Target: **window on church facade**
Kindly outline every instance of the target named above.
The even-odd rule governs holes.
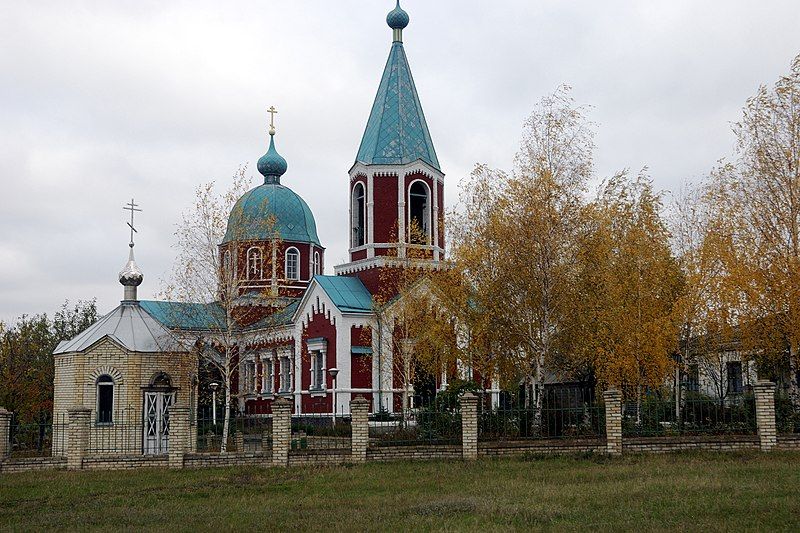
[[[102,424],[109,424],[113,423],[114,393],[114,383],[112,378],[106,374],[97,378],[97,423]]]
[[[242,386],[241,388],[242,392],[249,394],[255,392],[256,376],[256,365],[255,361],[247,361],[244,365],[244,373]]]
[[[273,392],[274,374],[274,365],[272,357],[269,357],[262,359],[262,386],[261,390],[263,394],[270,394]]]
[[[248,274],[248,279],[253,280],[259,280],[263,279],[263,258],[262,249],[253,247],[249,249],[247,253],[247,262],[248,266],[247,270]]]
[[[324,380],[324,353],[320,351],[314,351],[312,354],[312,383],[311,388],[314,390],[323,390],[325,385]]]
[[[320,275],[321,273],[321,257],[319,252],[315,252],[314,255],[314,274],[316,275]]]
[[[298,249],[292,247],[286,251],[285,262],[286,279],[291,280],[300,280],[299,270],[300,256]]]
[[[429,193],[426,184],[420,181],[416,181],[411,186],[409,190],[409,218],[410,222],[409,231],[409,242],[413,244],[429,244],[429,228],[430,210]]]
[[[364,187],[361,183],[357,183],[353,190],[352,209],[353,226],[352,245],[354,247],[364,246],[365,242],[365,194]]]
[[[286,393],[291,392],[292,388],[291,381],[291,360],[287,357],[282,357],[280,360],[280,393]]]

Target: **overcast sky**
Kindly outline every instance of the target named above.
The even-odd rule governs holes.
[[[124,1],[0,1],[0,321],[25,313],[52,312],[64,301],[97,297],[101,313],[112,309],[123,296],[116,276],[126,260],[128,234],[122,205],[133,196],[145,210],[138,222],[137,260],[145,275],[140,298],[156,295],[174,260],[173,231],[180,212],[190,205],[196,185],[215,180],[224,188],[239,165],[254,162],[266,151],[266,107],[277,106],[278,148],[290,166],[282,181],[303,196],[315,214],[320,237],[327,250],[327,267],[347,261],[347,172],[353,162],[390,47],[391,31],[384,22],[394,0]],[[578,102],[592,106],[591,119],[598,123],[596,159],[598,178],[623,168],[637,170],[647,165],[658,189],[678,190],[683,182],[698,179],[734,148],[730,125],[760,83],[773,83],[799,51],[800,2],[796,0],[591,0],[403,0],[412,21],[403,38],[447,185],[447,206],[456,204],[459,182],[478,162],[509,169],[524,121],[536,102],[565,82]]]

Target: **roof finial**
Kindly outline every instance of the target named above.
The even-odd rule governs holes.
[[[138,233],[134,226],[134,218],[135,212],[141,212],[141,210],[132,198],[130,202],[122,208],[131,212],[131,221],[126,223],[130,227],[129,257],[128,261],[119,275],[119,281],[124,287],[124,301],[129,302],[133,302],[137,301],[137,287],[143,282],[143,275],[135,261],[134,256],[134,234]]]
[[[274,117],[278,112],[273,105],[268,110],[270,117],[270,126],[269,130],[270,138],[270,143],[268,152],[259,159],[257,165],[258,170],[265,177],[265,184],[279,184],[281,176],[287,171],[288,165],[285,159],[279,154],[275,148],[274,138],[276,131],[274,124]]]
[[[400,1],[397,0],[396,8],[387,15],[387,23],[393,30],[393,42],[402,42],[402,30],[408,26],[410,19],[408,13],[400,7]]]

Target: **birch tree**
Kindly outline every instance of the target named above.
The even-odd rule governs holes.
[[[237,215],[234,211],[237,200],[250,188],[252,179],[246,174],[246,167],[242,167],[234,175],[231,187],[223,193],[218,193],[214,181],[197,187],[194,204],[183,213],[175,231],[178,254],[172,273],[172,278],[163,291],[163,295],[166,299],[188,304],[184,306],[176,306],[174,312],[178,321],[188,320],[203,323],[203,334],[183,333],[195,336],[194,340],[200,357],[219,373],[224,391],[224,415],[221,450],[226,453],[230,424],[230,413],[235,394],[231,387],[232,379],[240,370],[242,327],[263,315],[260,310],[240,305],[237,301],[242,294],[247,250],[251,243],[243,242],[243,236],[235,235],[226,254],[219,248],[225,237],[230,214],[234,219]],[[281,266],[273,261],[272,250],[264,250],[262,267],[267,273]],[[264,235],[270,234],[275,225],[274,216],[265,216],[262,222]],[[261,296],[268,297],[275,295],[275,277],[273,273],[273,286]],[[270,245],[275,250],[280,244],[280,236],[275,234]]]

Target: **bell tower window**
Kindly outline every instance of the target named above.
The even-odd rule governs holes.
[[[300,278],[299,268],[300,260],[299,261],[300,253],[296,248],[292,247],[286,251],[285,260],[285,271],[287,280],[299,280]]]
[[[429,234],[430,228],[430,196],[427,185],[421,181],[415,181],[411,186],[409,190],[409,242],[412,244],[429,244],[430,240]]]
[[[352,204],[351,208],[352,212],[352,220],[353,224],[352,233],[352,247],[364,246],[365,242],[365,193],[363,183],[357,183],[353,190]]]

